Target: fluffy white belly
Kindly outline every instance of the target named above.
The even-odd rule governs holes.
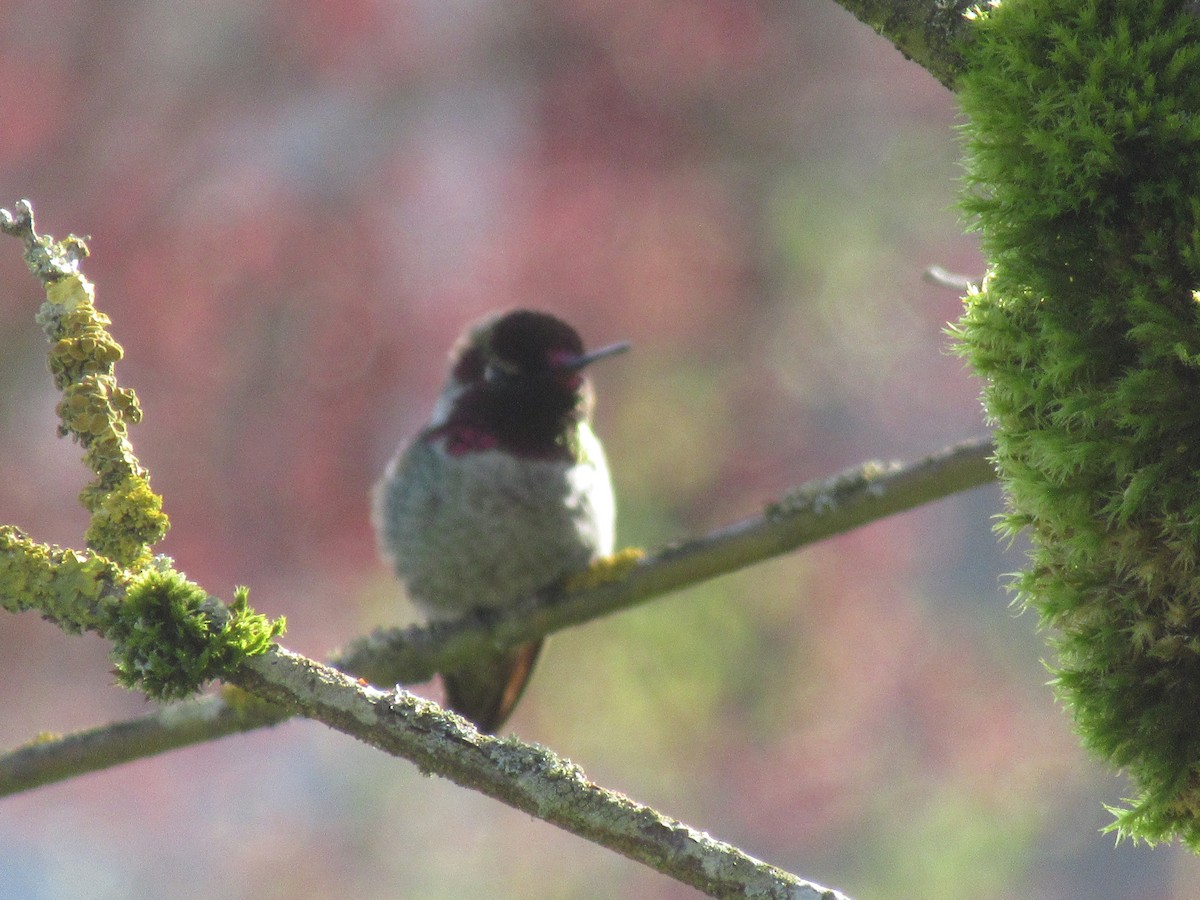
[[[589,429],[583,428],[583,462],[574,464],[522,459],[494,450],[451,456],[437,446],[419,440],[393,460],[374,494],[375,523],[382,550],[406,585],[411,599],[431,617],[450,617],[478,607],[499,607],[513,604],[562,577],[585,568],[592,559],[613,552],[615,511],[611,485],[601,446]]]

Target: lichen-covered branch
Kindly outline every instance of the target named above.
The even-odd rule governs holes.
[[[793,898],[797,900],[838,900],[840,893],[803,880],[589,780],[578,766],[546,749],[511,738],[501,739],[480,733],[467,721],[401,689],[386,691],[360,684],[348,675],[277,647],[239,667],[231,679],[250,693],[324,723],[391,754],[411,760],[424,770],[478,791],[653,868],[714,897]]]
[[[615,576],[580,588],[564,596],[536,598],[498,619],[486,621],[474,618],[422,627],[382,629],[352,643],[331,658],[333,666],[381,685],[422,682],[472,652],[480,643],[513,645],[572,626],[777,556],[878,519],[994,480],[989,438],[958,445],[909,464],[869,463],[836,476],[796,488],[762,515],[728,526],[701,538],[639,557]],[[164,708],[141,718],[61,737],[46,738],[0,755],[0,796],[206,740],[277,723],[285,714],[271,705],[247,706],[241,693],[226,693]]]
[[[14,526],[0,526],[0,608],[14,613],[35,610],[68,633],[77,634],[86,630],[103,634],[111,619],[111,605],[121,597],[130,579],[126,571],[110,560],[87,551],[82,552],[38,543]]]
[[[61,435],[73,437],[84,449],[84,461],[97,478],[81,493],[81,500],[92,515],[86,537],[88,548],[133,572],[150,562],[152,546],[163,538],[169,525],[160,497],[150,489],[148,475],[135,456],[128,435],[128,426],[141,420],[141,411],[134,391],[119,386],[113,372],[124,351],[107,330],[112,321],[94,307],[94,286],[80,273],[79,264],[89,254],[85,242],[73,235],[61,241],[37,234],[29,201],[18,201],[13,212],[0,209],[0,230],[24,241],[26,262],[45,287],[47,299],[36,317],[50,343],[49,363],[56,387],[63,393],[57,408]]]
[[[259,700],[232,686],[226,686],[217,694],[159,706],[149,715],[67,734],[43,733],[0,757],[0,796],[49,784],[228,735],[273,725],[291,718],[292,714],[275,705]]]
[[[160,699],[183,698],[250,655],[261,653],[284,628],[283,619],[271,622],[249,609],[244,588],[228,608],[171,568],[170,559],[152,557],[152,546],[164,536],[168,525],[160,497],[150,489],[148,475],[134,454],[126,426],[141,418],[135,394],[117,383],[114,368],[123,351],[107,331],[110,320],[94,306],[95,289],[78,268],[88,248],[74,235],[60,241],[36,233],[31,205],[21,200],[12,212],[0,209],[0,231],[22,240],[29,269],[44,285],[47,299],[36,316],[50,342],[49,363],[56,387],[62,391],[59,432],[83,445],[85,462],[97,478],[82,491],[80,499],[92,515],[83,552],[37,543],[11,524],[0,527],[0,608],[16,612],[34,608],[69,632],[92,630],[112,641],[118,680]]]
[[[869,462],[829,478],[804,484],[768,506],[764,513],[687,542],[671,545],[649,555],[618,557],[617,566],[607,572],[603,560],[595,583],[564,593],[533,599],[509,609],[490,613],[485,620],[473,619],[414,629],[381,631],[352,643],[335,657],[336,664],[380,684],[424,680],[445,666],[450,667],[486,643],[514,646],[746,567],[888,516],[995,480],[990,438],[960,444],[909,464]]]

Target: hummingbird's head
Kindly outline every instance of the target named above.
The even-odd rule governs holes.
[[[466,330],[451,353],[451,374],[433,417],[434,430],[460,436],[459,442],[449,441],[450,450],[467,443],[466,450],[500,447],[522,456],[557,457],[571,430],[590,413],[590,389],[582,371],[593,362],[627,350],[629,345],[621,342],[587,353],[576,330],[551,314],[527,310],[516,310],[490,316]]]
[[[627,343],[615,344],[587,353],[577,332],[565,322],[550,314],[527,310],[517,310],[490,316],[468,329],[453,353],[453,377],[461,386],[490,385],[498,389],[531,390],[544,388],[547,383],[569,390],[578,390],[583,382],[582,370],[593,362],[628,349]]]

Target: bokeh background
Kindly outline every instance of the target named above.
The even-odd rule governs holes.
[[[146,417],[132,436],[174,523],[162,550],[205,587],[225,596],[243,582],[259,611],[289,617],[288,646],[316,656],[371,628],[414,616],[374,552],[365,496],[396,444],[421,425],[443,378],[445,352],[464,323],[496,307],[529,305],[559,312],[593,344],[629,338],[636,352],[596,369],[599,422],[616,476],[622,543],[653,547],[750,516],[790,486],[874,458],[910,458],[985,431],[974,384],[941,331],[959,312],[955,293],[921,281],[930,263],[977,275],[983,262],[953,207],[959,176],[954,97],[830,0],[351,0],[341,2],[13,0],[0,5],[0,203],[31,197],[43,231],[91,235],[88,269],[127,355],[117,374],[140,394]],[[1100,831],[1127,785],[1084,755],[1047,687],[1035,620],[1011,607],[1003,576],[1023,563],[989,531],[1002,502],[995,488],[971,492],[553,638],[511,729],[573,758],[593,777],[758,856],[860,898],[1192,898],[1200,866],[1180,849],[1119,846]],[[0,898],[312,897],[685,898],[695,893],[637,865],[306,721],[135,763],[0,801]],[[57,439],[42,336],[32,320],[41,295],[14,242],[0,243],[0,516],[43,540],[79,545],[86,518],[74,499],[86,480],[77,447]],[[66,636],[34,616],[0,616],[0,745],[140,714],[146,701],[113,685],[102,640]]]

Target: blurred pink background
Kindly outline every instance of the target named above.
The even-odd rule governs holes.
[[[413,618],[374,550],[365,496],[396,444],[421,426],[443,377],[446,351],[462,326],[486,310],[523,304],[560,313],[593,345],[630,338],[636,352],[596,370],[599,427],[616,476],[620,543],[652,547],[752,515],[790,486],[874,458],[910,458],[984,431],[977,390],[941,329],[959,314],[956,294],[921,281],[930,263],[977,275],[984,264],[953,207],[959,174],[954,97],[830,0],[419,0],[324,2],[16,2],[0,3],[0,205],[32,198],[42,231],[91,235],[88,271],[127,355],[117,372],[146,410],[132,437],[174,524],[161,549],[207,589],[226,597],[244,582],[257,610],[289,618],[286,646],[316,656],[373,627]],[[574,759],[594,778],[762,858],[859,898],[1191,897],[1200,866],[1183,851],[1119,846],[1099,831],[1127,786],[1084,756],[1049,691],[1035,619],[1012,608],[1002,577],[1024,561],[989,532],[1002,501],[994,487],[957,497],[553,638],[511,728]],[[307,722],[292,722],[0,800],[0,898],[311,897],[677,898],[695,893],[631,862]],[[87,479],[78,447],[57,439],[43,337],[32,321],[41,297],[14,240],[0,241],[0,517],[41,539],[79,546],[86,517],[74,498]],[[65,636],[34,616],[0,615],[1,745],[143,713],[145,700],[114,687],[102,640]]]

